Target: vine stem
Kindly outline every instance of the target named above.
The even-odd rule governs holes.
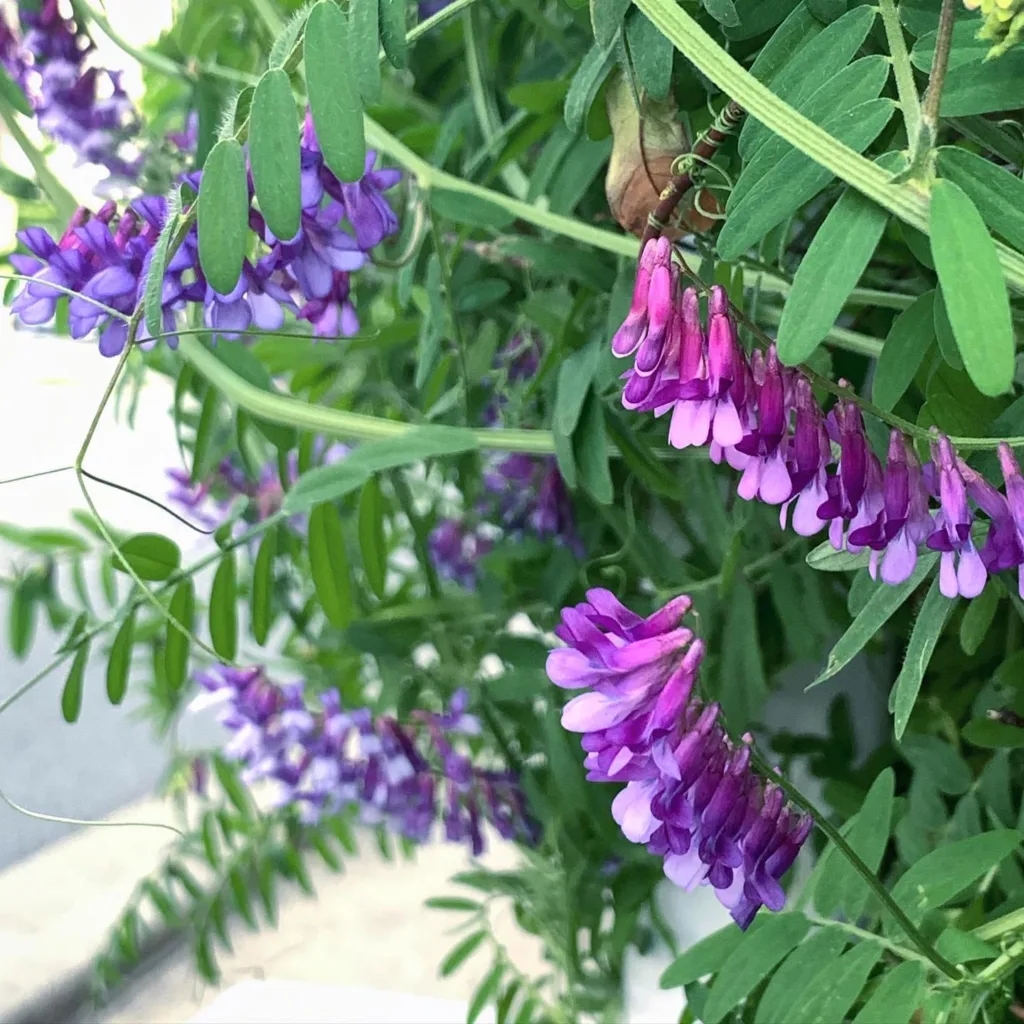
[[[137,332],[143,316],[143,305],[136,308],[129,324],[125,346],[86,433],[74,463],[75,473],[83,496],[101,534],[114,556],[142,593],[169,625],[219,662],[224,660],[213,648],[196,636],[165,607],[124,556],[119,545],[108,529],[87,487],[83,463],[105,409],[132,352]]]
[[[674,0],[635,0],[636,5],[694,66],[768,128],[819,164],[903,221],[929,235],[929,197],[927,191],[914,182],[894,183],[883,169],[839,141],[777,96],[736,61]],[[1024,293],[1024,256],[1002,243],[996,243],[998,257],[1007,283],[1017,292]]]
[[[955,8],[956,0],[943,0],[936,37],[936,46],[929,78],[929,82],[923,105],[922,117],[933,133],[937,130],[940,103],[948,65],[955,19]]]
[[[814,805],[814,804],[772,767],[751,744],[751,760],[769,780],[780,786],[791,801],[812,816],[815,824],[838,849],[904,931],[909,939],[936,968],[955,981],[962,981],[963,973],[936,950],[893,899],[872,870],[864,862],[846,841],[840,833]]]
[[[915,148],[920,131],[922,114],[920,102],[914,78],[913,70],[899,18],[895,0],[879,0],[879,6],[886,35],[909,146],[912,152]]]

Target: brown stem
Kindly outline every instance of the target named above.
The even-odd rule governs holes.
[[[937,125],[941,95],[948,66],[955,18],[955,8],[956,0],[943,0],[939,20],[936,38],[936,46],[927,90],[922,109],[922,118],[933,129]]]
[[[670,220],[682,198],[694,185],[693,176],[689,171],[672,178],[659,197],[659,202],[649,217],[641,242],[641,250],[649,240],[657,238]],[[744,116],[744,109],[734,101],[730,101],[711,127],[698,138],[691,152],[698,158],[705,161],[711,159],[728,136],[730,128]]]

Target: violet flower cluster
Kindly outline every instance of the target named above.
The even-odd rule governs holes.
[[[20,86],[34,107],[40,128],[49,136],[73,147],[81,161],[103,165],[116,177],[134,180],[140,171],[141,157],[124,155],[125,144],[137,134],[139,126],[138,114],[122,86],[119,73],[89,65],[89,58],[96,46],[74,19],[65,18],[60,11],[59,0],[41,0],[34,10],[24,3],[18,7],[22,34],[20,40],[0,13],[0,59],[11,76]]]
[[[585,603],[563,609],[556,635],[567,645],[549,653],[546,673],[556,686],[584,691],[564,705],[561,724],[568,730],[581,733],[588,781],[628,783],[613,801],[612,811],[626,838],[663,857],[666,876],[686,890],[709,884],[740,927],[747,929],[761,906],[780,911],[786,899],[780,882],[809,834],[814,822],[787,803],[778,784],[763,781],[750,769],[750,735],[733,744],[720,723],[718,704],[704,704],[694,692],[696,675],[706,649],[679,621],[692,605],[689,596],[678,596],[646,619],[634,614],[605,589],[590,589]]]
[[[429,547],[435,567],[442,578],[454,580],[467,589],[474,589],[477,581],[478,560],[493,549],[495,538],[503,535],[515,541],[531,536],[554,541],[567,547],[580,559],[585,554],[581,540],[576,532],[570,495],[554,458],[515,453],[491,458],[484,467],[483,482],[484,494],[476,504],[473,515],[441,519],[430,534]],[[495,367],[499,385],[522,383],[535,375],[540,363],[540,347],[535,335],[515,335],[496,357]],[[501,386],[495,386],[483,413],[484,422],[491,427],[500,426],[508,400]]]
[[[276,240],[258,210],[250,209],[249,224],[262,241],[263,255],[245,260],[239,282],[229,294],[219,294],[207,282],[199,261],[197,229],[194,224],[167,266],[162,295],[164,337],[171,348],[178,344],[174,332],[180,313],[191,305],[201,304],[205,324],[219,337],[234,339],[249,331],[274,331],[283,328],[286,311],[312,323],[314,337],[331,338],[354,335],[360,327],[350,296],[351,273],[366,264],[370,250],[398,228],[398,220],[382,194],[400,181],[400,171],[374,168],[375,153],[368,153],[363,177],[357,183],[343,184],[324,164],[311,119],[307,114],[302,141],[302,213],[300,229],[292,240]],[[157,195],[139,198],[117,218],[115,205],[107,202],[96,215],[80,208],[59,242],[38,226],[17,234],[32,255],[15,254],[10,258],[18,272],[36,278],[22,289],[10,308],[27,324],[40,325],[54,318],[60,293],[51,284],[76,293],[69,306],[71,335],[78,339],[98,328],[101,354],[112,357],[122,352],[127,340],[127,323],[105,312],[98,302],[127,316],[143,301],[145,282],[154,248],[167,214],[166,199]],[[202,171],[185,176],[186,183],[198,193]],[[144,347],[154,343],[143,322],[137,339]],[[250,203],[254,193],[249,175]]]
[[[447,840],[468,844],[475,856],[484,851],[483,822],[489,822],[502,837],[531,843],[537,840],[537,825],[530,818],[515,774],[478,768],[465,752],[468,739],[481,733],[479,721],[467,712],[468,694],[457,690],[444,714],[417,710],[410,725],[403,725],[390,716],[373,714],[368,708],[344,709],[336,689],[319,695],[319,708],[307,707],[301,682],[279,685],[269,679],[261,667],[242,669],[219,666],[195,677],[203,692],[193,701],[192,708],[219,706],[219,720],[232,734],[224,753],[243,766],[242,778],[250,785],[267,779],[278,785],[278,806],[292,805],[306,823],[316,823],[322,816],[357,810],[363,824],[387,826],[414,842],[427,842],[440,819]]]
[[[1024,598],[1024,481],[1011,447],[1003,443],[998,450],[1007,494],[1000,493],[960,458],[947,436],[935,435],[931,460],[921,466],[912,443],[898,429],[891,432],[885,465],[870,448],[859,407],[842,398],[824,415],[803,372],[781,365],[774,347],[747,356],[740,345],[725,290],[716,286],[710,293],[706,331],[701,321],[697,291],[681,287],[679,269],[672,263],[670,242],[664,238],[647,242],[641,257],[630,311],[611,344],[618,357],[633,356],[633,366],[626,373],[622,401],[627,409],[669,416],[668,441],[674,447],[709,446],[710,458],[742,472],[737,491],[742,498],[780,506],[780,523],[784,529],[791,513],[794,531],[808,537],[827,527],[832,547],[854,553],[869,550],[871,575],[893,585],[904,581],[913,573],[921,544],[940,553],[940,588],[944,596],[974,598],[983,591],[988,574],[1016,567]],[[975,517],[979,510],[989,518],[987,533]]]

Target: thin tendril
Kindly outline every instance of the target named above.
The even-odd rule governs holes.
[[[134,346],[137,332],[143,316],[143,307],[139,306],[132,316],[124,349],[88,429],[75,461],[75,469],[80,489],[103,537],[117,559],[148,600],[169,625],[219,662],[225,661],[215,650],[195,635],[179,621],[169,609],[164,607],[123,554],[119,545],[109,531],[85,483],[85,474],[82,465],[101,418]]]
[[[90,827],[133,827],[156,828],[170,831],[183,838],[186,834],[171,824],[160,822],[132,821],[117,821],[81,819],[49,814],[28,809],[10,799],[4,792],[0,789],[0,799],[13,810],[32,819],[61,824]]]
[[[83,299],[107,314],[117,318],[126,323],[130,322],[131,317],[93,298],[82,293],[48,281],[40,282],[37,277],[15,273],[0,272],[0,279],[20,281],[41,284],[48,288],[70,297]]]
[[[51,475],[69,471],[75,469],[73,464],[52,469],[30,473],[6,479],[0,480],[0,486]]]
[[[97,483],[126,493],[155,506],[196,532],[208,536],[212,535],[217,532],[216,529],[204,529],[156,499],[132,488],[93,474],[83,468],[81,472],[83,476]]]

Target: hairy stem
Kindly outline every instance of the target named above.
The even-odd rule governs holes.
[[[909,146],[913,152],[920,131],[921,115],[921,106],[914,78],[913,70],[899,18],[895,0],[879,0],[879,6],[886,35]]]
[[[934,132],[937,127],[941,97],[948,65],[955,18],[955,8],[956,0],[943,0],[939,20],[936,38],[936,46],[926,94],[923,106],[922,117]]]
[[[962,977],[961,972],[935,949],[894,900],[878,878],[850,846],[840,833],[808,799],[782,776],[774,771],[771,765],[752,747],[751,760],[769,780],[780,786],[792,802],[812,816],[816,825],[838,849],[904,931],[908,938],[935,967],[952,979],[959,981]]]

